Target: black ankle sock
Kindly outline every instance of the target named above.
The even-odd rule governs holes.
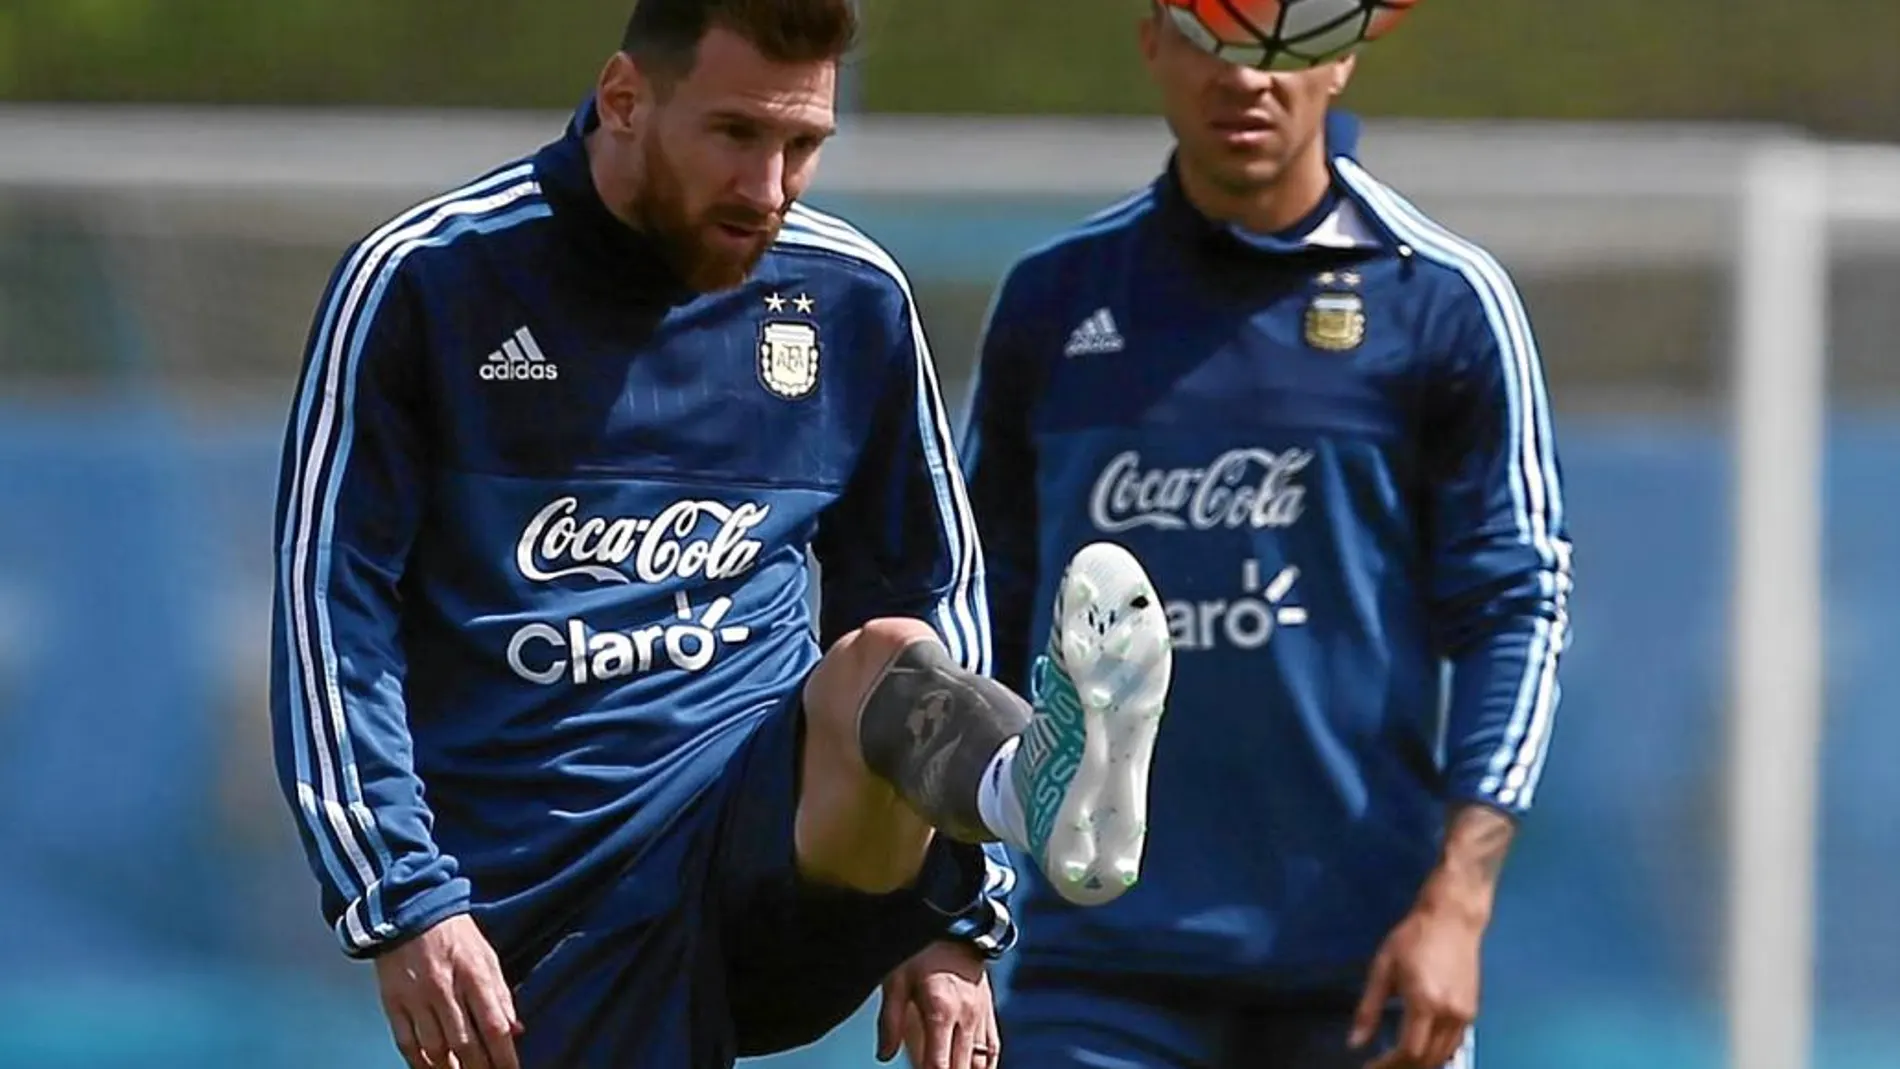
[[[937,642],[919,640],[902,650],[873,689],[859,717],[859,741],[868,768],[895,786],[902,797],[937,829],[963,842],[982,842],[996,838],[985,826],[978,808],[979,787],[987,766],[1005,741],[1023,731],[1031,715],[1028,704],[997,682],[959,668]]]

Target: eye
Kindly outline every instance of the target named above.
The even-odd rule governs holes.
[[[760,138],[760,130],[754,124],[728,120],[717,124],[715,128],[716,132],[734,142],[743,145],[751,144]]]

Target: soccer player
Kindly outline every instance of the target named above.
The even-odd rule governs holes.
[[[1148,188],[1022,258],[1003,279],[985,331],[962,459],[988,556],[998,680],[1025,681],[1065,556],[1084,543],[1115,538],[1141,557],[1165,601],[1177,660],[1168,721],[1154,756],[1148,877],[1112,905],[1085,912],[1028,880],[1016,901],[1024,932],[1002,1019],[1012,1058],[1041,1069],[1072,1067],[1432,1067],[1470,1064],[1481,946],[1508,844],[1534,798],[1550,738],[1572,574],[1550,413],[1531,329],[1514,286],[1491,255],[1433,222],[1354,161],[1353,122],[1329,110],[1355,68],[1351,58],[1297,73],[1242,68],[1214,59],[1158,10],[1140,24],[1140,43],[1176,141],[1163,175]]]
[[[881,1053],[959,1069],[992,1064],[998,1051],[985,964],[1015,937],[1003,898],[1014,876],[984,861],[999,842],[1030,848],[1077,901],[1108,901],[1137,876],[1142,826],[1128,819],[1077,820],[1077,813],[1138,810],[1146,781],[1118,774],[1123,753],[1151,743],[1172,661],[1159,601],[1129,554],[1106,544],[1077,555],[1054,634],[1063,655],[1045,713],[990,680],[983,566],[929,354],[904,276],[886,253],[846,223],[797,205],[833,126],[836,65],[856,33],[850,0],[645,0],[565,135],[525,159],[407,211],[351,247],[318,313],[289,424],[280,491],[272,701],[277,761],[328,919],[348,955],[372,960],[395,1043],[411,1065],[468,1069],[714,1066],[816,1040],[884,985]],[[823,565],[814,627],[807,550]]]

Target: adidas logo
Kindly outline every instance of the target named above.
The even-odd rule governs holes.
[[[529,330],[524,325],[497,350],[489,353],[479,370],[479,377],[484,381],[555,381],[558,377],[558,365],[546,358]]]
[[[1066,357],[1117,352],[1124,348],[1124,342],[1107,307],[1098,310],[1077,326],[1070,336],[1064,350]]]

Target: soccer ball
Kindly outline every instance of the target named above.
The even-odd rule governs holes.
[[[1334,60],[1390,32],[1419,0],[1160,0],[1169,17],[1188,39],[1217,57],[1241,65],[1271,69],[1304,69]]]

